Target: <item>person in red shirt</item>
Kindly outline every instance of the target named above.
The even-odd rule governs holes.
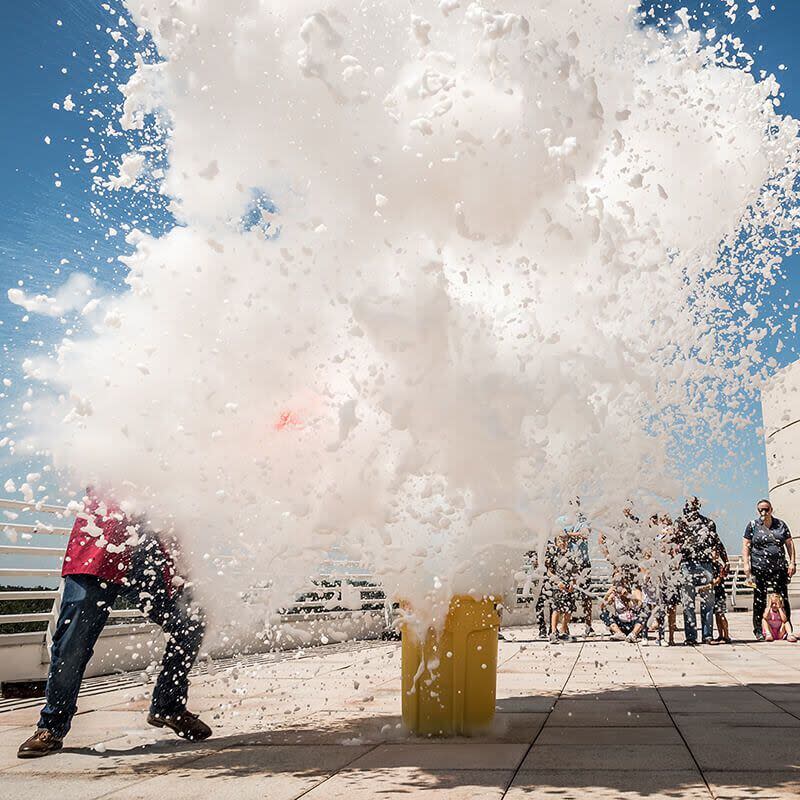
[[[167,641],[147,720],[150,725],[169,728],[183,738],[198,741],[211,736],[211,728],[186,709],[190,670],[198,654],[205,628],[203,611],[192,603],[190,588],[176,572],[174,558],[158,537],[141,520],[128,517],[115,505],[103,499],[89,487],[84,502],[84,511],[77,515],[66,550],[62,572],[64,581],[60,613],[53,638],[45,701],[36,732],[19,747],[18,756],[23,759],[43,756],[60,749],[76,712],[80,684],[96,643],[117,597],[122,596],[131,601],[167,634]]]

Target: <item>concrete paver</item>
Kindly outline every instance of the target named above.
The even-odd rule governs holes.
[[[0,713],[0,783],[2,797],[29,798],[56,795],[60,800],[104,798],[194,800],[200,794],[217,798],[288,800],[354,800],[423,795],[428,800],[497,800],[593,798],[781,799],[800,795],[800,646],[754,644],[743,640],[729,647],[646,647],[595,639],[555,646],[536,640],[533,630],[518,628],[500,646],[496,721],[492,729],[474,737],[443,740],[410,737],[402,728],[400,715],[399,646],[392,642],[353,652],[313,650],[308,657],[212,669],[194,679],[189,704],[214,726],[214,738],[198,744],[180,742],[167,731],[149,728],[145,722],[150,688],[143,686],[83,697],[63,753],[34,761],[16,760],[16,748],[36,723],[38,707]],[[748,615],[734,615],[734,636],[746,640]]]

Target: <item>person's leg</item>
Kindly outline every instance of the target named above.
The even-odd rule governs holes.
[[[683,606],[685,639],[687,643],[693,643],[697,641],[696,615],[695,609],[696,587],[694,577],[694,565],[688,564],[684,564],[682,568],[681,601]]]
[[[593,634],[592,621],[593,599],[589,593],[590,589],[588,583],[584,588],[587,593],[583,595],[582,607],[585,625],[585,631],[587,635]]]
[[[780,569],[777,574],[773,576],[772,582],[775,592],[779,594],[782,598],[784,603],[784,609],[788,620],[791,620],[791,611],[789,602],[788,585],[789,587],[788,575],[785,570]]]
[[[546,636],[548,632],[545,616],[545,588],[542,582],[540,585],[538,594],[535,605],[535,611],[536,621],[540,636]]]
[[[76,703],[81,682],[87,665],[93,653],[95,644],[106,622],[117,593],[117,587],[92,576],[66,576],[58,621],[52,643],[50,668],[45,693],[46,701],[41,713],[37,728],[49,730],[57,739],[63,739],[70,728],[72,719],[77,709]]]
[[[554,641],[558,641],[559,622],[560,618],[560,613],[555,606],[551,614],[550,637],[551,642]]]
[[[714,604],[715,598],[714,589],[710,584],[713,579],[713,569],[711,564],[703,563],[699,565],[699,574],[698,581],[704,588],[698,591],[701,609],[701,627],[702,641],[707,642],[713,639]]]
[[[756,636],[763,635],[762,624],[763,614],[766,608],[767,586],[768,576],[762,573],[753,572],[752,576],[754,585],[753,596],[753,631]]]
[[[142,547],[135,557],[129,573],[130,583],[121,593],[133,600],[146,616],[161,627],[167,638],[160,671],[153,694],[150,714],[161,716],[179,716],[186,708],[189,680],[188,676],[198,654],[205,630],[205,620],[202,610],[192,605],[190,592],[184,590],[171,598],[163,577],[163,555],[154,540]]]
[[[616,616],[612,616],[608,609],[601,609],[600,620],[606,625],[612,636],[612,638],[621,639],[625,636],[621,627],[621,623]]]
[[[669,645],[674,645],[674,636],[677,626],[676,617],[677,619],[677,606],[674,604],[668,608],[668,641]]]

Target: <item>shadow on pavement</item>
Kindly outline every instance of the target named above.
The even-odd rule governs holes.
[[[123,769],[142,774],[162,772],[168,765],[170,775],[204,779],[204,789],[226,779],[283,775],[333,778],[343,796],[376,797],[425,789],[473,786],[471,797],[553,797],[564,798],[641,796],[720,797],[788,797],[800,794],[800,683],[756,683],[748,685],[692,685],[668,687],[630,687],[562,696],[552,707],[553,698],[530,695],[498,699],[497,725],[488,733],[470,738],[438,739],[412,737],[401,729],[399,716],[358,714],[350,712],[316,713],[297,724],[216,738],[197,744],[167,741],[126,750],[109,747],[102,753],[83,748],[65,748],[64,752],[96,756],[98,771]]]

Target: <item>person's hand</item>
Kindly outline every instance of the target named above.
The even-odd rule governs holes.
[[[790,578],[794,576],[796,572],[796,564],[793,562],[789,564],[788,569],[788,575]]]

